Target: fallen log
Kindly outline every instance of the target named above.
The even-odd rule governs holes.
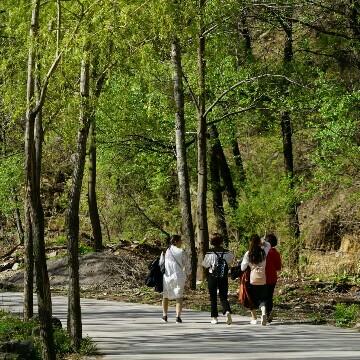
[[[21,244],[20,243],[18,244],[13,248],[9,251],[1,256],[0,259],[5,259],[13,254],[18,248]]]

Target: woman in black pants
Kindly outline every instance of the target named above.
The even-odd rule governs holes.
[[[223,239],[220,234],[215,234],[211,237],[210,242],[213,247],[205,256],[202,265],[208,269],[208,286],[211,304],[211,324],[218,324],[217,294],[218,289],[223,309],[223,315],[226,315],[226,321],[229,326],[232,322],[230,306],[228,300],[228,270],[234,259],[234,255],[223,247]]]
[[[250,266],[250,292],[251,298],[256,308],[251,309],[251,313],[252,317],[250,323],[255,325],[257,323],[256,310],[259,306],[261,310],[261,325],[267,325],[267,315],[266,317],[268,295],[267,297],[266,274],[265,270],[266,266],[266,258],[271,246],[268,242],[262,241],[258,235],[255,234],[250,237],[249,251],[246,252],[241,263],[241,270],[244,271]]]

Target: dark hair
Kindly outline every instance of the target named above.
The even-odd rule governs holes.
[[[254,234],[250,237],[249,252],[249,259],[250,263],[254,264],[258,264],[262,262],[265,258],[265,253],[261,246],[261,240],[259,236],[260,235]]]
[[[180,240],[181,242],[181,236],[177,234],[173,234],[175,235],[171,235],[169,242],[169,246],[172,245],[176,245]]]
[[[215,247],[220,247],[222,245],[223,241],[223,237],[218,233],[214,233],[211,237],[210,240],[210,244]]]
[[[265,240],[270,243],[272,247],[276,247],[278,243],[277,237],[272,233],[266,235]]]

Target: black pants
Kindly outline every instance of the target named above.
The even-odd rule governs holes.
[[[264,306],[266,307],[266,311],[268,314],[268,292],[267,285],[254,285],[250,284],[249,290],[251,298],[255,307],[255,308],[251,310],[254,310],[260,307]]]
[[[219,295],[223,310],[224,315],[227,311],[231,313],[230,306],[228,299],[228,277],[222,278],[217,278],[210,274],[208,276],[208,286],[211,304],[211,317],[218,317],[217,300],[217,291],[219,288]]]
[[[268,284],[267,287],[268,298],[267,305],[267,314],[270,314],[272,312],[273,308],[273,299],[274,291],[276,284]]]

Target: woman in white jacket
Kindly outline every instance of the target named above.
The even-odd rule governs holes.
[[[255,306],[251,311],[252,318],[250,322],[252,324],[257,324],[256,312],[256,308],[260,307],[262,315],[261,316],[261,325],[267,325],[266,309],[268,296],[267,297],[266,275],[265,271],[266,263],[266,257],[271,247],[269,243],[261,240],[259,236],[256,234],[251,236],[250,240],[249,249],[245,254],[241,264],[241,270],[244,271],[250,266],[250,291],[251,299]]]
[[[165,272],[163,278],[163,299],[162,303],[163,307],[163,315],[162,320],[167,323],[168,317],[168,310],[169,300],[176,299],[176,323],[182,323],[181,315],[184,289],[187,277],[190,269],[189,258],[185,251],[181,248],[182,240],[180,235],[173,235],[170,240],[170,245],[166,252],[161,254],[160,261],[160,266],[165,265]]]

